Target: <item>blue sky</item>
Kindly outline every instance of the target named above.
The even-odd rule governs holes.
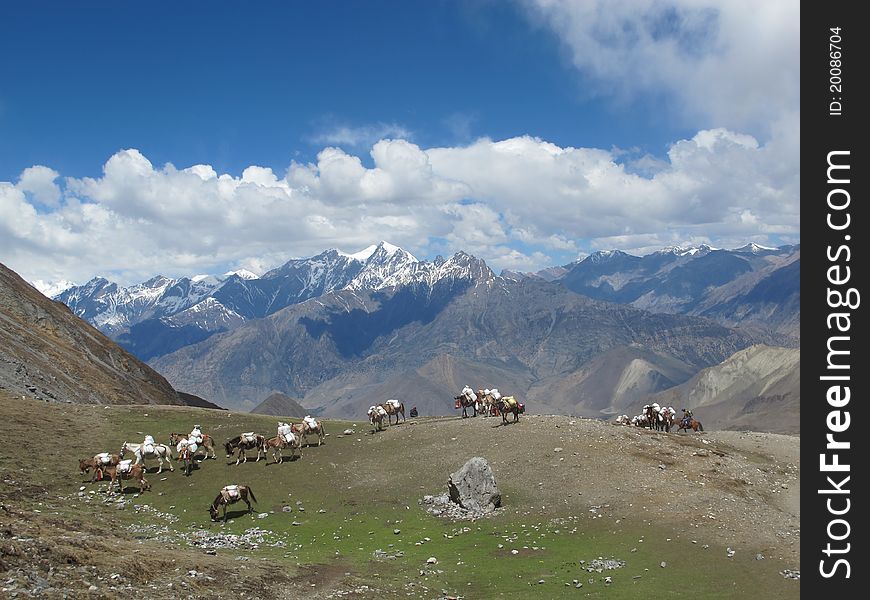
[[[333,246],[352,251],[384,237],[423,257],[465,249],[497,267],[531,269],[562,263],[603,247],[639,252],[669,244],[709,242],[726,247],[751,240],[774,245],[799,240],[799,163],[797,18],[790,3],[708,2],[395,2],[246,3],[211,2],[91,3],[14,3],[1,7],[0,70],[0,213],[6,214],[0,260],[32,279],[77,281],[99,272],[130,281],[152,273],[181,274],[244,266],[256,270]],[[131,250],[105,256],[106,245],[126,244]],[[744,181],[731,192],[720,189],[736,176]]]

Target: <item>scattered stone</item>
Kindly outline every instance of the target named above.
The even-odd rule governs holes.
[[[555,449],[554,447],[554,452],[562,452],[563,450],[563,448],[561,447],[556,447]]]
[[[734,556],[735,552],[732,548],[728,547],[726,550],[727,555],[729,558]]]
[[[437,558],[435,557],[429,557],[426,562],[428,563],[426,564],[437,564],[438,562]]]
[[[393,533],[397,535],[401,533],[400,529],[395,529],[394,528]]]
[[[588,562],[588,564],[584,564],[584,561],[581,561],[582,568],[588,572],[596,572],[600,573],[605,570],[611,570],[621,568],[625,566],[625,561],[623,560],[613,558],[605,559],[599,557]]]
[[[511,552],[511,554],[516,555],[520,552],[519,551],[515,549],[512,549]]]
[[[545,580],[544,579],[540,579],[538,582],[538,584],[544,584],[545,582]]]
[[[660,563],[660,567],[662,568],[666,568],[667,564],[665,561],[663,561]]]
[[[345,429],[343,432],[343,434],[347,436],[352,435],[354,435],[355,432],[351,429]]]
[[[604,583],[610,585],[608,584],[612,584],[612,580],[613,581],[611,576],[606,576],[604,580]]]
[[[290,506],[283,506],[282,508],[282,512],[288,513],[292,512],[293,508]]]
[[[800,580],[800,571],[798,570],[785,569],[779,573],[784,577],[789,579]]]
[[[576,582],[574,586],[574,587],[578,589],[583,587],[583,584],[580,582]]]
[[[764,559],[764,558],[763,554],[759,553],[757,554],[756,555],[756,560],[759,561]]]

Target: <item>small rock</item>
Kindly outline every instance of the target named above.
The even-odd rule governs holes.
[[[355,432],[351,429],[345,429],[343,432],[344,435],[353,435]]]
[[[94,585],[90,585],[88,589],[89,592],[93,592],[97,591],[98,587]]]
[[[288,513],[292,512],[292,510],[293,510],[291,506],[283,506],[282,509],[283,512]]]
[[[576,582],[574,586],[574,587],[578,589],[583,587],[583,584],[580,582]]]
[[[540,579],[538,582],[538,584],[544,584],[545,582],[545,580],[544,579]]]
[[[756,560],[759,561],[764,559],[764,558],[763,554],[759,553],[757,554],[756,555]]]
[[[515,549],[512,549],[511,552],[511,554],[516,555],[520,552],[519,551]]]
[[[561,447],[556,447],[555,449],[554,447],[554,452],[562,452],[563,450],[563,448]]]
[[[400,529],[395,529],[394,528],[393,533],[397,535],[401,533]]]
[[[667,564],[665,561],[663,561],[660,563],[660,567],[662,568],[666,568]]]
[[[428,563],[426,564],[437,564],[438,562],[437,558],[435,557],[429,557],[426,562]]]
[[[604,579],[605,584],[611,584],[612,582],[612,577],[608,576]]]

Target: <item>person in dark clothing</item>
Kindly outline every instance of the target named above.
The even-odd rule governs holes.
[[[418,417],[418,411],[416,407],[417,406],[415,406],[411,408],[410,412],[410,416],[411,418],[415,418]]]

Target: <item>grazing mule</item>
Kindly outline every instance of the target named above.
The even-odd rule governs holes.
[[[399,420],[400,413],[404,423],[405,420],[405,411],[403,402],[397,401],[399,406],[396,406],[389,401],[380,405],[386,411],[388,419],[388,425],[392,425],[391,418],[394,414],[397,419],[396,423],[398,426]]]
[[[703,432],[704,430],[702,424],[698,421],[693,418],[690,418],[687,423],[685,420],[680,420],[677,432],[685,429],[687,432],[690,427],[695,433],[699,431]]]
[[[308,434],[316,434],[318,438],[318,447],[324,442],[325,436],[325,431],[322,422],[316,420],[314,421],[315,425],[313,426],[307,421],[303,421],[300,423],[292,424],[291,429],[293,433],[302,438],[306,446],[310,445],[307,441]]]
[[[209,508],[212,521],[217,521],[218,509],[223,506],[223,520],[227,521],[227,506],[242,500],[247,504],[249,513],[253,513],[253,508],[248,497],[256,503],[257,501],[250,486],[242,485],[236,486],[225,486],[217,496]]]
[[[158,474],[162,472],[164,460],[166,461],[169,467],[170,471],[175,471],[171,461],[173,457],[170,447],[164,444],[153,444],[151,452],[144,452],[143,444],[124,442],[119,453],[122,459],[126,451],[133,452],[136,464],[140,464],[147,469],[145,462],[145,458],[150,459],[157,458],[159,462]]]
[[[520,411],[519,405],[513,396],[503,396],[496,404],[501,414],[503,421],[503,425],[508,423],[507,416],[508,412],[513,414],[513,422],[518,422]]]
[[[674,413],[667,411],[663,411],[661,416],[662,420],[662,426],[665,432],[669,432],[673,426],[675,422],[675,418]]]
[[[257,462],[261,457],[261,451],[265,457],[266,447],[266,438],[262,435],[257,434],[250,438],[243,439],[242,435],[237,436],[225,442],[225,449],[227,458],[232,458],[237,449],[239,454],[235,464],[237,465],[241,462],[247,462],[246,450],[251,450],[256,448],[257,452]]]
[[[130,464],[131,460],[127,461],[122,461],[117,464],[104,467],[103,470],[110,478],[109,489],[110,493],[114,485],[117,481],[119,492],[123,492],[122,480],[133,480],[139,482],[139,490],[142,494],[146,489],[150,489],[150,484],[144,476],[145,472],[145,468],[143,464]],[[127,470],[123,470],[123,465],[127,463]]]
[[[274,463],[281,463],[284,461],[283,450],[288,447],[291,449],[290,461],[294,459],[297,448],[301,459],[302,455],[302,438],[295,433],[291,433],[292,437],[289,442],[281,435],[267,439],[265,443],[265,449],[271,449]],[[269,464],[267,454],[265,464]]]
[[[196,445],[198,446],[196,454],[201,450],[205,450],[205,459],[211,458],[216,460],[215,444],[214,440],[209,434],[202,434],[202,443]],[[175,446],[182,439],[186,439],[189,435],[175,432],[174,432],[170,434],[169,443],[171,446]]]
[[[103,470],[108,466],[112,466],[118,464],[121,460],[118,454],[100,453],[91,458],[79,460],[80,474],[87,474],[91,469],[95,470],[91,479],[91,483],[95,482],[98,478],[102,478]]]

